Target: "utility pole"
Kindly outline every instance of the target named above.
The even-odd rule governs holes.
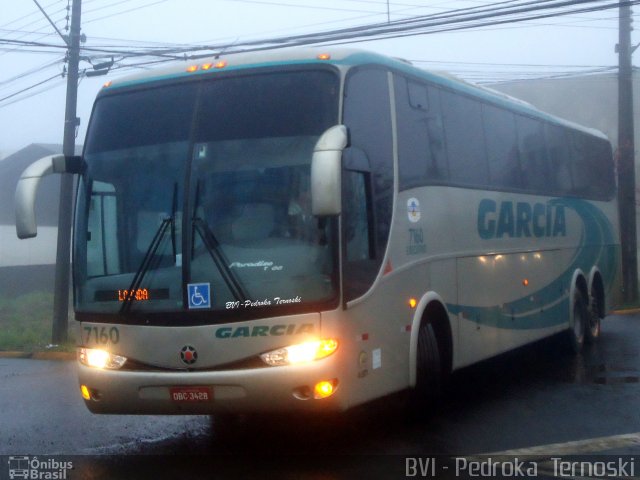
[[[59,209],[57,247],[54,294],[52,343],[58,344],[67,341],[70,265],[70,256],[72,217],[73,175],[66,173],[61,175]],[[80,52],[81,0],[73,0],[72,5],[70,32],[67,43],[68,47],[67,58],[67,83],[65,117],[63,144],[63,153],[66,157],[75,155],[75,146],[76,130],[79,124],[79,120],[76,115]]]
[[[626,0],[620,0],[619,15],[619,42],[617,48],[619,56],[618,89],[618,161],[617,165],[619,193],[618,192],[621,237],[623,286],[625,303],[635,303],[638,298],[638,278],[636,224],[635,191],[635,161],[632,74],[632,64],[631,57],[634,50],[631,45],[631,8]]]

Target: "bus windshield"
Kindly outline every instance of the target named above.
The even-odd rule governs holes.
[[[338,76],[330,70],[299,70],[223,77],[128,90],[102,95],[96,102],[88,134],[85,155],[86,169],[80,180],[76,217],[74,263],[77,312],[98,313],[213,311],[258,316],[274,314],[272,307],[288,312],[313,311],[337,298],[337,233],[335,220],[312,217],[310,206],[310,167],[313,148],[321,133],[338,122],[339,87]]]

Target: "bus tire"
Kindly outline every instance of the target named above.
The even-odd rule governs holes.
[[[441,399],[442,393],[442,365],[440,355],[440,351],[435,333],[432,324],[424,321],[420,327],[418,338],[416,372],[416,384],[414,392],[414,406],[417,412],[428,413],[431,407],[436,406]]]
[[[586,337],[585,338],[586,342],[591,344],[596,342],[600,336],[601,330],[601,322],[599,305],[596,298],[591,294],[589,297],[589,304],[587,308],[587,324],[585,330]]]
[[[574,296],[572,309],[573,315],[573,321],[567,332],[569,350],[576,354],[581,352],[585,341],[587,327],[589,320],[588,309],[585,301],[580,291],[576,290]]]

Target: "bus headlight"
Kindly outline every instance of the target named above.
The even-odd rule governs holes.
[[[114,354],[102,349],[92,349],[83,347],[78,349],[78,360],[84,365],[95,368],[104,369],[120,369],[128,359],[126,357]]]
[[[324,358],[334,353],[338,347],[338,341],[335,339],[321,339],[323,340],[312,341],[280,348],[260,355],[261,359],[268,365],[273,366],[293,365],[297,364],[306,363]]]

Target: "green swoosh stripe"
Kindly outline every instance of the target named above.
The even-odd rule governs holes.
[[[569,198],[560,198],[550,201],[554,205],[561,205],[576,212],[581,219],[582,227],[579,245],[567,269],[559,276],[546,286],[522,298],[493,307],[480,307],[469,305],[447,304],[450,313],[457,315],[464,313],[465,317],[482,325],[505,329],[536,329],[555,326],[566,323],[569,310],[569,302],[568,293],[574,272],[579,268],[587,275],[595,264],[600,270],[605,287],[613,283],[617,270],[617,263],[620,247],[616,242],[611,223],[601,210],[585,200]]]

